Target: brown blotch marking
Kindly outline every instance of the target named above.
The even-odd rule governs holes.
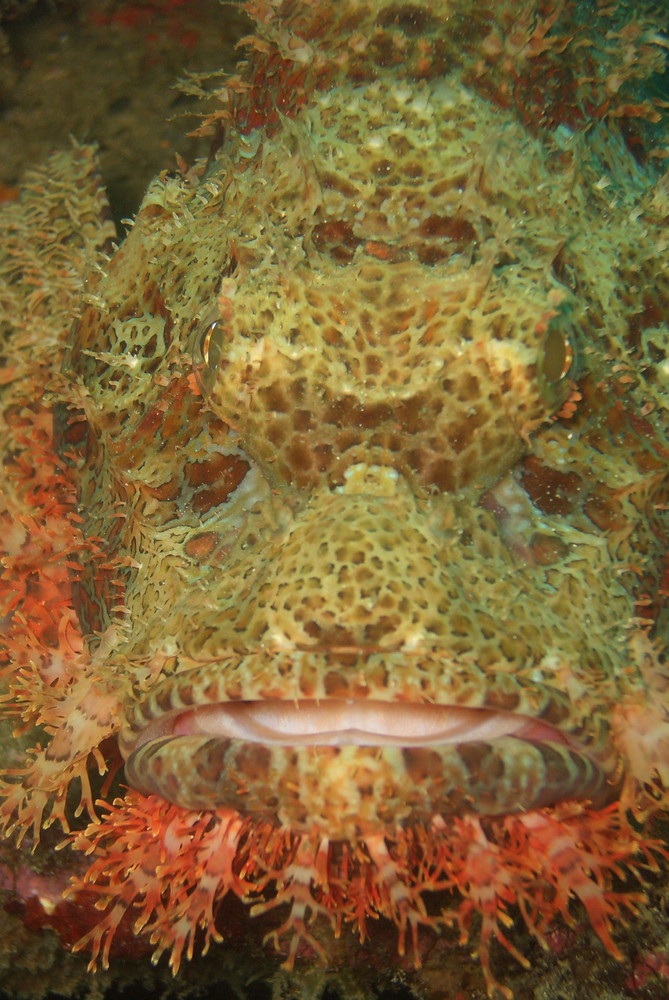
[[[456,389],[457,397],[464,402],[473,402],[481,398],[482,394],[479,379],[473,372],[465,372],[462,377],[458,380]],[[469,421],[473,424],[473,420],[477,415],[473,414]],[[479,423],[484,419],[481,416]]]
[[[262,784],[268,782],[272,756],[271,749],[263,745],[252,743],[244,743],[237,751],[235,755],[235,771],[246,779],[249,784]]]
[[[379,240],[370,240],[365,244],[364,251],[369,256],[386,262],[395,263],[403,262],[411,259],[411,248],[399,246]]]
[[[412,435],[424,430],[429,421],[433,419],[435,415],[427,405],[427,399],[424,393],[399,401],[393,411],[390,407],[387,419],[393,418],[403,430]]]
[[[192,684],[188,684],[178,689],[179,700],[185,705],[192,705],[194,701],[194,689]]]
[[[136,427],[131,439],[134,442],[141,440],[145,443],[147,437],[153,437],[158,428],[162,425],[164,418],[164,412],[160,407],[155,407],[147,412]]]
[[[556,697],[550,697],[545,705],[536,717],[540,720],[556,727],[560,726],[569,717],[570,711],[569,707],[563,703]]]
[[[419,785],[426,781],[430,781],[443,778],[443,763],[440,755],[435,751],[427,748],[411,747],[404,747],[402,753],[406,773],[415,785]]]
[[[632,429],[645,443],[656,446],[656,448],[666,459],[668,452],[659,436],[657,431],[649,421],[640,415],[628,410],[627,416]]]
[[[209,413],[207,415],[207,424],[212,438],[221,438],[227,436],[229,432],[229,428],[227,424],[219,418]],[[198,411],[200,407],[200,404],[198,404]]]
[[[283,446],[289,429],[277,420],[270,422],[265,430],[264,435],[267,441],[279,449]]]
[[[164,415],[162,435],[163,439],[168,441],[178,436],[190,435],[189,428],[196,424],[201,410],[201,401],[196,397],[186,395],[188,388],[184,381],[175,386],[172,392],[168,408]]]
[[[327,673],[323,679],[323,689],[327,695],[333,697],[344,696],[349,693],[349,686],[345,678],[338,671],[332,670]]]
[[[194,495],[192,503],[194,511],[200,513],[227,502],[230,496],[239,486],[250,467],[249,461],[236,456],[220,456],[225,460],[220,463],[218,480],[213,488],[201,490]],[[188,468],[185,475],[189,477]]]
[[[530,456],[523,461],[522,484],[531,500],[543,513],[564,515],[572,512],[584,486],[580,476],[575,473],[563,473],[544,465],[534,456]]]
[[[597,492],[588,497],[584,504],[584,510],[589,519],[601,530],[606,532],[622,530],[628,522],[621,510],[621,505],[611,488],[601,483],[596,483]]]
[[[391,174],[394,168],[393,163],[386,159],[374,162],[371,168],[371,173],[376,176],[384,178]]]
[[[198,778],[204,782],[207,791],[219,785],[222,777],[227,771],[225,764],[225,755],[230,745],[230,741],[213,738],[198,749],[193,758],[193,766]]]
[[[335,400],[328,408],[324,415],[324,420],[329,423],[339,427],[343,427],[354,423],[355,413],[359,408],[353,396],[346,396]]]
[[[499,779],[503,777],[505,769],[503,759],[488,743],[480,742],[464,743],[458,745],[458,755],[471,778],[475,780],[484,775],[487,783],[492,778]]]
[[[619,401],[607,412],[606,429],[611,435],[610,440],[602,433],[600,439],[593,435],[593,445],[603,451],[610,449],[612,441],[615,446],[629,453],[640,472],[651,472],[666,468],[667,452],[650,424],[642,417],[632,413]],[[616,381],[613,386],[614,391],[620,383]],[[623,386],[621,391],[625,392],[627,387]]]
[[[82,411],[75,411],[68,415],[66,424],[62,427],[61,434],[63,442],[72,446],[78,446],[83,444],[87,439],[89,435],[89,426],[88,421]]]
[[[490,688],[486,690],[482,707],[487,709],[491,709],[512,712],[517,711],[519,704],[519,695],[517,691],[506,691],[497,687],[498,688]]]
[[[426,266],[432,267],[447,259],[453,252],[437,245],[424,244],[415,246],[415,251],[416,257],[420,263]]]
[[[321,334],[323,342],[328,345],[334,347],[339,347],[343,346],[343,340],[342,331],[334,326],[329,326],[323,329]]]
[[[220,537],[214,532],[206,532],[198,535],[189,540],[184,547],[186,555],[198,562],[200,562],[210,556],[215,549]]]
[[[452,429],[449,429],[448,443],[453,452],[459,456],[471,443],[472,433],[472,429],[466,421],[459,424],[454,425]]]
[[[152,282],[148,282],[144,287],[142,298],[149,312],[154,315],[158,315],[165,319],[170,315],[166,305],[165,299],[159,286]]]
[[[395,153],[398,158],[404,158],[414,151],[412,144],[406,136],[398,133],[394,133],[389,136],[388,140],[388,144]]]
[[[360,192],[354,185],[347,181],[346,176],[335,173],[325,171],[320,173],[319,178],[321,187],[326,190],[335,190],[344,195],[347,199],[352,200],[360,196]],[[313,228],[326,235],[328,223],[323,223]],[[336,225],[351,225],[343,222],[333,224]]]
[[[354,417],[354,421],[357,426],[367,428],[374,428],[392,419],[394,415],[393,407],[387,404],[380,403],[370,406],[363,406],[357,407],[357,413]]]
[[[442,492],[448,492],[454,490],[456,483],[456,478],[453,463],[446,459],[442,459],[430,465],[429,474],[429,483]],[[417,471],[421,471],[421,466],[413,466]]]
[[[217,702],[219,698],[219,691],[217,682],[213,679],[207,686],[202,693],[203,695],[203,703],[208,704],[206,703],[212,704]],[[226,695],[230,697],[229,693],[226,689]]]
[[[429,454],[423,449],[414,448],[409,450],[406,455],[406,459],[411,468],[417,472],[424,472],[429,460]],[[452,464],[446,461],[446,465],[449,467],[446,471],[451,473],[452,478]],[[438,476],[437,466],[442,463],[435,463],[435,476]],[[439,485],[436,479],[433,479],[435,485]]]
[[[176,478],[158,486],[153,487],[145,486],[141,487],[144,491],[158,500],[165,501],[176,499],[179,495],[181,488],[180,482]]]
[[[332,220],[315,225],[312,231],[312,238],[315,248],[323,253],[328,253],[336,262],[347,263],[351,260],[357,247],[364,243],[363,239],[354,235],[351,223],[346,220]]]
[[[306,698],[314,698],[316,695],[316,689],[313,678],[300,677],[299,684],[300,693]]]
[[[287,386],[287,390],[292,400],[294,407],[300,406],[309,395],[309,392],[307,386],[307,380],[303,377],[298,378],[294,377]]]
[[[310,470],[313,464],[312,460],[313,458],[311,449],[304,441],[296,440],[285,450],[286,458],[292,468],[296,470]]]
[[[311,411],[300,409],[302,410],[296,410],[293,416],[293,427],[296,432],[301,433],[313,430],[313,417]]]
[[[340,624],[335,624],[328,627],[322,626],[319,636],[319,646],[332,647],[344,647],[353,646],[356,640],[351,630]],[[313,644],[298,644],[297,649],[308,650],[313,648]],[[343,658],[339,657],[340,663]]]
[[[157,337],[155,332],[150,338],[143,346],[141,350],[143,357],[148,358],[152,358],[155,353],[157,345]]]
[[[164,764],[164,759],[162,755],[162,751],[164,747],[164,742],[159,745],[150,749],[146,759],[146,765],[151,774],[160,779],[163,777],[165,769]]]
[[[185,467],[185,476],[187,481],[191,486],[196,487],[217,483],[221,480],[234,482],[234,489],[241,482],[249,467],[248,462],[235,455],[216,454],[213,458],[203,461],[193,462]]]
[[[404,176],[413,180],[421,178],[424,176],[425,172],[423,165],[418,161],[414,161],[404,165],[402,171]]]
[[[395,45],[391,32],[389,31],[384,33],[377,33],[374,38],[370,51],[376,63],[379,67],[384,69],[403,64],[405,73],[407,71],[408,53],[402,53],[397,45]]]
[[[384,661],[376,664],[370,672],[367,668],[366,673],[369,683],[370,688],[378,690],[384,690],[388,688],[390,680],[388,667]]]
[[[446,239],[463,244],[475,241],[477,237],[477,233],[473,225],[466,220],[447,216],[431,215],[422,222],[418,229],[418,235],[423,238],[436,239]]]
[[[530,543],[530,549],[534,560],[537,565],[548,566],[560,561],[564,559],[568,552],[568,546],[559,538],[537,532],[531,536]]]
[[[282,388],[278,383],[274,383],[268,386],[259,388],[257,394],[258,398],[266,410],[273,412],[286,413],[292,408]]]
[[[565,761],[563,755],[547,743],[542,743],[539,747],[543,764],[545,768],[544,784],[549,787],[558,788],[565,780],[567,776],[565,765]],[[578,762],[579,766],[579,771],[582,773],[584,769],[585,761],[581,755],[570,753],[570,757]]]
[[[169,687],[165,687],[155,695],[155,703],[161,711],[166,713],[172,709],[172,689]]]
[[[323,472],[328,470],[332,465],[334,461],[334,453],[331,445],[317,445],[314,449],[314,460],[318,471]]]

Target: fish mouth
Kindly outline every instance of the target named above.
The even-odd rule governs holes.
[[[120,740],[129,783],[141,791],[156,794],[180,806],[199,810],[231,807],[244,814],[256,814],[300,829],[311,822],[333,836],[356,836],[371,829],[388,829],[394,822],[424,822],[435,815],[481,814],[494,815],[544,807],[566,799],[584,800],[598,808],[612,799],[616,791],[609,767],[575,737],[543,720],[512,712],[458,706],[347,698],[288,700],[273,699],[220,702],[171,711],[153,718],[141,730]]]
[[[541,721],[513,713],[458,706],[335,698],[288,701],[277,699],[228,702],[199,706],[184,712],[172,713],[154,720],[145,727],[134,746],[134,751],[155,738],[205,736],[229,740],[241,740],[267,746],[351,746],[372,747],[399,746],[424,746],[493,740],[505,736],[537,742],[550,742],[568,745],[568,738],[555,727]]]

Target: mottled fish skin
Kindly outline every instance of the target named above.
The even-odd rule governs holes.
[[[640,564],[645,588],[657,591],[663,567],[664,414],[639,415],[662,398],[663,378],[629,361],[629,332],[642,300],[616,296],[621,260],[643,271],[643,286],[667,284],[648,229],[654,174],[637,166],[614,124],[601,123],[590,134],[561,119],[533,129],[466,79],[471,69],[448,61],[463,25],[444,4],[432,10],[352,3],[321,33],[310,4],[284,4],[266,36],[282,52],[256,57],[246,75],[252,88],[232,93],[225,138],[199,177],[157,179],[73,336],[64,370],[86,390],[87,446],[80,476],[80,505],[87,533],[105,538],[109,554],[126,563],[121,611],[94,565],[82,589],[79,612],[88,631],[117,630],[110,661],[136,684],[123,709],[121,743],[131,784],[190,808],[231,806],[306,830],[315,823],[329,836],[354,836],[439,813],[507,813],[577,796],[602,806],[617,793],[621,753],[610,738],[611,707],[634,682],[627,640],[640,585],[628,564]],[[207,733],[168,738],[172,721],[200,704],[278,699],[303,702],[339,699],[436,704],[513,713],[543,722],[562,735],[520,744],[516,738],[423,748],[269,747]],[[260,84],[275,94],[281,113],[257,108]],[[490,25],[471,24],[468,44],[481,43]],[[293,32],[295,52],[286,56],[282,32]]]
[[[658,113],[637,82],[662,67],[664,44],[649,20],[612,38],[634,38],[635,69],[624,75],[617,46],[585,45],[589,29],[573,11],[519,12],[517,3],[276,0],[246,5],[259,26],[247,60],[204,125],[216,131],[211,158],[180,175],[162,174],[150,187],[122,247],[89,283],[58,383],[57,440],[76,482],[83,548],[74,599],[89,664],[71,698],[85,718],[98,690],[107,698],[100,731],[117,736],[129,785],[157,808],[239,818],[228,843],[241,843],[254,822],[287,831],[316,871],[320,840],[350,842],[383,871],[389,844],[445,838],[444,822],[461,831],[476,818],[520,816],[506,831],[559,825],[565,801],[598,830],[617,809],[651,810],[649,784],[669,777],[663,644],[666,633],[668,252],[669,182],[643,143],[667,144]],[[406,718],[406,736],[244,739],[228,731],[250,706],[282,715],[286,726],[319,711],[366,704],[376,720]],[[412,734],[428,718],[421,705],[466,710],[452,718],[490,722],[496,733],[434,740]],[[71,725],[62,759],[82,761],[99,747]],[[19,806],[10,798],[4,817],[31,815],[29,785]],[[410,893],[413,931],[421,920],[423,883]],[[549,839],[536,836],[531,850],[548,857]],[[104,848],[95,830],[79,846]],[[405,929],[407,917],[377,906]],[[608,916],[597,930],[609,945]],[[167,948],[171,930],[153,934]]]

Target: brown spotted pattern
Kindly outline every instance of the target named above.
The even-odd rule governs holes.
[[[505,813],[575,797],[603,804],[615,794],[626,767],[626,747],[611,729],[612,706],[645,687],[629,641],[639,630],[661,637],[667,494],[667,183],[654,163],[635,156],[643,126],[623,128],[627,81],[607,107],[594,101],[591,48],[567,43],[583,26],[557,21],[542,44],[550,72],[539,103],[532,20],[523,23],[516,4],[416,3],[286,0],[261,15],[262,38],[213,117],[218,133],[211,159],[185,176],[161,176],[150,186],[129,236],[90,292],[67,355],[62,444],[79,455],[79,506],[87,536],[103,539],[117,573],[109,580],[94,561],[83,567],[79,607],[93,655],[102,635],[105,667],[129,681],[120,738],[130,784],[197,809],[224,805],[334,837],[355,837],[440,813]],[[432,747],[277,746],[172,730],[193,706],[273,700],[311,702],[328,699],[443,705],[518,715],[550,726],[556,738],[476,740]],[[661,66],[661,48],[647,43],[648,72]],[[599,109],[583,123],[583,106]]]

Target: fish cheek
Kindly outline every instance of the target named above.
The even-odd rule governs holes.
[[[154,629],[143,636],[141,624],[149,616],[169,615],[186,588],[196,585],[203,573],[220,565],[240,524],[239,512],[230,519],[231,500],[252,466],[228,427],[211,413],[193,387],[189,372],[171,378],[145,379],[145,392],[131,381],[120,386],[120,395],[102,388],[88,370],[86,392],[74,373],[70,395],[72,400],[83,395],[83,407],[60,403],[57,416],[60,448],[73,468],[81,524],[86,543],[75,577],[76,608],[91,646],[98,644],[93,634],[102,632],[111,625],[120,625],[128,637],[127,649],[140,649]]]

